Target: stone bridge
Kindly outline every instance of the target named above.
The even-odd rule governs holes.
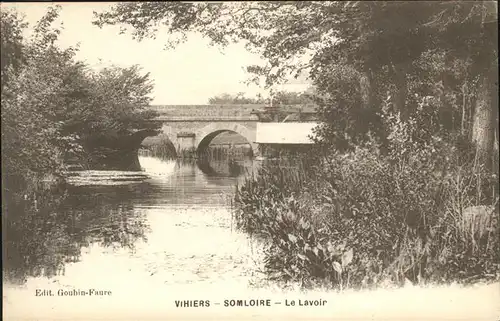
[[[125,170],[137,171],[141,169],[138,153],[141,147],[159,147],[156,149],[175,157],[195,157],[200,156],[214,140],[215,145],[220,144],[232,146],[249,146],[254,156],[258,156],[270,150],[283,150],[312,143],[308,135],[312,133],[312,127],[316,125],[314,109],[294,106],[271,107],[263,105],[185,105],[171,106],[151,106],[159,115],[150,121],[156,124],[155,129],[145,129],[136,131],[125,136],[117,137],[102,135],[94,137],[89,146],[99,146],[99,152],[83,161],[79,160],[68,160],[68,164],[87,168]]]
[[[263,120],[263,113],[269,114],[270,108],[263,105],[181,105],[177,106],[152,106],[151,108],[158,111],[159,115],[154,121],[162,122],[161,133],[155,137],[147,137],[142,144],[146,145],[157,144],[168,144],[175,152],[177,156],[199,152],[207,148],[211,141],[218,135],[225,132],[236,133],[243,137],[251,147],[254,156],[258,155],[259,151],[257,141],[257,124]],[[288,115],[292,114],[297,111],[297,107],[280,108],[280,111]],[[308,111],[304,115],[310,115],[314,112]]]

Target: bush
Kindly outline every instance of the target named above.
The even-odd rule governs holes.
[[[300,282],[304,287],[322,284],[335,287],[360,287],[375,286],[388,281],[394,284],[402,284],[407,279],[414,282],[470,281],[476,278],[498,278],[499,263],[498,223],[492,213],[498,214],[497,182],[491,175],[467,160],[452,146],[435,137],[425,142],[417,142],[417,128],[412,121],[402,123],[396,115],[385,119],[390,124],[389,147],[387,154],[382,154],[378,145],[372,141],[343,154],[332,153],[311,169],[297,167],[295,171],[267,165],[256,177],[249,178],[238,189],[236,200],[236,219],[240,228],[264,238],[269,242],[266,252],[266,268],[271,278],[285,281]],[[495,206],[472,207],[487,204]]]

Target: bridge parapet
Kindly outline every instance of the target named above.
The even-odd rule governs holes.
[[[159,113],[161,117],[188,117],[209,118],[214,119],[228,117],[238,117],[249,116],[254,109],[264,108],[264,105],[253,105],[247,104],[249,105],[173,105],[151,106],[151,108]]]

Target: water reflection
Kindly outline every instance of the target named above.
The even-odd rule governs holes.
[[[247,175],[253,171],[257,164],[250,159],[246,159],[234,160],[232,164],[227,160],[210,160],[202,159],[180,160],[182,159],[173,160],[145,157],[140,157],[141,166],[150,177],[147,181],[151,184],[148,197],[141,200],[141,206],[149,205],[153,206],[178,205],[201,205],[205,208],[227,206],[230,197],[234,194],[235,186]]]
[[[9,283],[22,284],[29,278],[51,278],[65,273],[65,269],[69,263],[89,264],[82,257],[82,248],[96,247],[112,249],[107,255],[113,256],[113,250],[125,249],[137,257],[148,257],[148,248],[161,248],[169,245],[164,243],[166,231],[177,231],[177,224],[195,224],[197,214],[203,227],[214,223],[215,231],[225,231],[229,229],[227,212],[219,211],[214,218],[201,218],[201,212],[189,212],[189,219],[181,209],[196,207],[202,209],[220,209],[227,207],[229,198],[233,195],[235,184],[253,169],[251,160],[243,160],[232,164],[226,163],[181,162],[174,160],[163,160],[151,157],[140,157],[143,172],[86,171],[72,174],[70,187],[65,195],[52,195],[36,206],[28,206],[22,202],[13,207],[8,219],[2,218],[4,276]],[[181,242],[191,234],[182,231],[175,240],[169,239],[169,242]]]
[[[19,204],[11,211],[11,215],[3,222],[4,274],[8,281],[18,284],[24,283],[28,277],[53,277],[64,273],[65,264],[79,261],[81,256],[81,249],[95,243],[102,247],[127,248],[133,251],[135,242],[140,239],[145,241],[148,228],[143,211],[133,210],[133,206],[128,202],[122,202],[128,198],[127,189],[119,188],[113,194],[99,193],[90,194],[87,188],[70,188],[68,196],[56,196],[49,202],[36,208],[32,207],[27,208]]]
[[[239,160],[229,159],[225,161],[216,161],[210,160],[203,158],[196,160],[196,164],[201,171],[208,176],[233,177],[238,177],[242,175],[247,174],[249,170],[252,170],[252,160],[250,157],[246,157]]]

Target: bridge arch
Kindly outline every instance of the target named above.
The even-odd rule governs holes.
[[[177,151],[173,143],[168,134],[162,132],[155,136],[150,136],[145,138],[141,143],[141,147],[150,150],[154,155],[158,154],[175,158],[177,157]]]
[[[250,129],[243,125],[238,123],[229,123],[215,122],[207,125],[197,131],[196,132],[195,150],[198,152],[206,148],[207,148],[211,141],[218,135],[224,132],[234,132],[244,137],[251,146],[253,155],[256,155],[258,152],[257,144],[255,143],[256,137],[256,129]]]

